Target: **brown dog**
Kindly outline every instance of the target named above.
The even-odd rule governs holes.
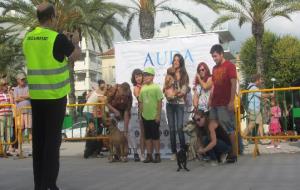
[[[117,160],[114,156],[116,155],[121,161],[126,162],[127,162],[128,150],[128,143],[127,139],[118,128],[116,119],[112,118],[109,127],[109,144],[110,152],[109,161],[112,162],[117,161]]]

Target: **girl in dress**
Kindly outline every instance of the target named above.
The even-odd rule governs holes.
[[[275,98],[272,98],[271,103],[271,111],[270,109],[271,114],[271,118],[269,126],[269,132],[271,136],[275,136],[281,133],[281,127],[279,119],[280,119],[281,115],[281,110],[279,106],[277,104]],[[271,145],[266,148],[280,148],[280,144],[279,146],[280,140],[278,139],[273,139],[272,138]]]

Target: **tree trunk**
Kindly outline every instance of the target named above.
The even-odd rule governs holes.
[[[146,10],[140,10],[139,19],[139,21],[140,35],[142,39],[150,39],[154,37],[154,14]]]
[[[263,41],[264,27],[263,23],[252,23],[252,33],[255,39],[256,45],[256,64],[257,74],[259,74],[263,75],[264,73],[263,53]]]
[[[69,62],[69,67],[70,77],[69,75],[70,82],[70,86],[71,90],[69,94],[69,104],[76,104],[75,87],[75,82],[74,73],[75,75],[74,68],[74,62]],[[69,109],[69,113],[70,115],[73,119],[74,122],[76,119],[76,107],[69,107],[71,108],[66,108]]]
[[[69,62],[69,66],[70,78],[69,76],[70,80],[70,84],[71,90],[69,94],[69,104],[74,104],[76,103],[75,88],[75,82],[74,73],[75,75],[74,70],[74,62]]]

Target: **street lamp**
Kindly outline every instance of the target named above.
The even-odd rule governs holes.
[[[274,84],[276,80],[275,78],[271,78],[272,84],[273,84],[273,88],[274,88]]]

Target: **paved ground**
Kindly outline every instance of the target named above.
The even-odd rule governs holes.
[[[59,176],[58,185],[64,190],[120,190],[135,190],[139,189],[152,190],[160,189],[167,190],[199,189],[204,190],[218,189],[223,190],[292,190],[299,189],[300,183],[299,176],[300,172],[300,143],[295,143],[291,144],[285,143],[281,144],[282,148],[279,150],[267,150],[265,146],[261,146],[262,155],[255,159],[249,154],[239,157],[238,164],[222,165],[213,167],[209,164],[198,161],[189,162],[188,167],[192,170],[189,172],[176,172],[177,167],[175,161],[164,160],[159,164],[149,164],[137,163],[130,161],[127,163],[108,163],[106,158],[82,159],[83,143],[64,143],[61,152],[61,171]],[[31,158],[19,160],[12,157],[7,159],[0,158],[0,190],[29,190],[33,189],[32,162]],[[250,152],[251,148],[250,144],[246,152]],[[26,153],[30,149],[25,146]]]

